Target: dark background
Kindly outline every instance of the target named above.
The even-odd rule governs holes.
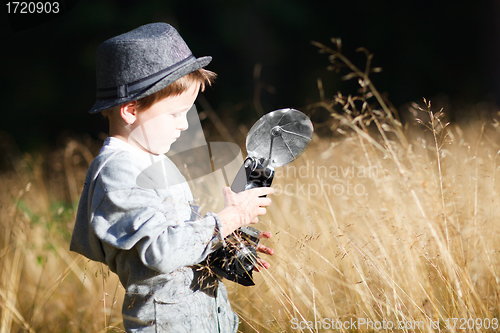
[[[205,98],[222,119],[234,124],[243,123],[249,125],[259,117],[259,113],[285,107],[300,108],[319,99],[316,78],[322,78],[328,98],[344,87],[338,77],[327,71],[328,60],[309,42],[313,40],[328,44],[331,37],[342,37],[344,52],[362,66],[364,59],[353,51],[362,45],[375,54],[373,65],[383,67],[383,73],[373,75],[373,79],[379,91],[386,92],[392,103],[403,110],[407,102],[420,101],[424,98],[447,101],[447,113],[451,118],[467,119],[467,106],[486,101],[495,108],[500,99],[500,2],[496,0],[474,1],[467,0],[443,1],[326,1],[280,0],[244,1],[230,0],[190,1],[156,0],[129,1],[121,0],[67,0],[67,11],[49,22],[29,28],[37,20],[35,16],[22,18],[25,26],[17,26],[7,18],[5,4],[3,8],[0,60],[1,76],[0,84],[2,101],[0,130],[9,133],[23,150],[36,149],[42,145],[55,145],[61,136],[90,134],[93,138],[106,131],[106,123],[100,115],[88,115],[88,111],[94,103],[95,89],[95,50],[100,43],[109,38],[148,23],[159,21],[168,22],[177,28],[196,56],[211,55],[214,59],[207,68],[219,74],[216,84],[205,93]],[[257,65],[261,68],[258,81],[254,74]],[[257,99],[262,107],[254,103],[256,92],[260,92]]]

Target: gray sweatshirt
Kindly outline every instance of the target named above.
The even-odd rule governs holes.
[[[224,284],[204,269],[203,262],[209,254],[222,245],[219,220],[216,214],[209,213],[202,219],[198,207],[193,204],[193,198],[189,187],[175,165],[165,155],[156,156],[143,152],[116,138],[107,138],[100,152],[89,168],[80,200],[70,248],[92,260],[104,263],[118,275],[126,291],[122,312],[125,329],[129,332],[236,332],[239,318],[231,310]]]

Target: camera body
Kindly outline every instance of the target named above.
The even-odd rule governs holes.
[[[258,258],[256,249],[258,245],[260,237],[260,231],[254,227],[245,226],[240,228],[225,239],[226,245],[212,253],[209,258],[210,267],[217,275],[245,286],[250,286],[254,285],[252,274]],[[271,186],[274,175],[274,168],[268,165],[265,160],[251,157],[247,157],[242,167],[238,173],[231,187],[234,192],[239,192],[257,187]]]
[[[225,239],[226,245],[211,254],[210,266],[213,272],[219,276],[235,282],[245,286],[251,286],[255,284],[252,277],[252,273],[257,261],[257,254],[256,249],[259,242],[260,231],[252,227],[245,226],[240,228]]]
[[[248,155],[236,176],[231,186],[232,192],[239,192],[258,187],[270,187],[274,177],[274,167],[280,167],[293,161],[306,149],[312,139],[313,127],[309,118],[301,112],[291,108],[273,111],[261,117],[251,128],[246,139],[246,146]],[[253,227],[245,226],[238,229],[225,239],[225,245],[211,254],[208,259],[210,267],[217,275],[246,286],[254,285],[252,274],[254,268],[257,263],[257,248],[261,232]]]
[[[237,182],[243,178],[238,174],[236,177],[234,182],[231,187],[234,192],[240,192],[240,191],[258,187],[270,187],[272,183],[274,176],[274,168],[268,164],[267,160],[263,158],[260,159],[252,157],[247,157],[243,165],[243,167],[245,174],[245,184],[242,190]]]

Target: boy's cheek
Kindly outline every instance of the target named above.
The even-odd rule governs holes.
[[[166,138],[160,138],[153,135],[149,135],[139,130],[140,131],[135,131],[130,135],[129,140],[133,142],[136,146],[140,146],[145,150],[151,153],[158,154],[163,154],[169,151],[173,140],[169,140]]]
[[[143,123],[136,127],[130,134],[129,140],[141,146],[151,153],[162,154],[168,151],[173,141],[169,135],[170,131],[167,116],[158,116]]]
[[[139,126],[130,133],[129,139],[129,143],[130,141],[149,150],[152,148],[151,145],[151,139],[153,138],[148,135],[146,130],[145,130],[143,125],[142,125],[140,126]]]

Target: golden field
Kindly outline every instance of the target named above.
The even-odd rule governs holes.
[[[241,332],[374,332],[483,332],[500,330],[500,306],[498,293],[500,253],[499,192],[500,125],[495,119],[451,125],[444,121],[445,116],[426,102],[407,111],[411,118],[404,126],[368,79],[368,71],[361,71],[347,63],[353,74],[349,78],[359,78],[361,90],[358,96],[337,96],[331,101],[323,100],[304,112],[330,112],[330,136],[314,137],[311,145],[301,157],[275,172],[273,203],[256,228],[273,231],[273,238],[262,241],[276,250],[274,256],[268,258],[272,268],[256,274],[256,287],[243,287],[227,282],[233,309],[241,316]],[[99,143],[88,140],[68,140],[64,149],[28,154],[18,152],[7,136],[3,134],[0,207],[0,332],[122,332],[120,310],[123,290],[116,277],[107,267],[89,261],[68,250],[76,206],[88,166],[99,149]],[[221,209],[220,189],[198,184],[195,192],[204,211]],[[341,54],[324,47],[333,65],[339,59],[346,63]]]

